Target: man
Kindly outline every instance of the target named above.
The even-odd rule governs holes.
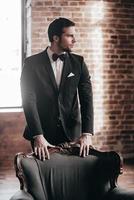
[[[24,134],[24,137],[32,142],[33,149],[36,155],[41,159],[49,159],[49,153],[48,148],[52,147],[61,143],[68,142],[74,143],[80,145],[80,156],[85,157],[88,153],[91,142],[91,137],[93,133],[93,113],[92,90],[89,73],[82,56],[71,53],[71,49],[73,48],[75,42],[75,23],[65,18],[58,18],[49,25],[48,31],[48,35],[51,45],[44,51],[36,55],[26,58],[21,77],[21,86],[23,106],[27,124]]]

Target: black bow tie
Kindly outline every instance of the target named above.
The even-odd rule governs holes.
[[[62,54],[58,55],[59,54],[54,53],[52,56],[53,61],[56,61],[59,57],[60,60],[64,61],[66,57],[66,54]]]

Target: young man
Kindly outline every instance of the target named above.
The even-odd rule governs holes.
[[[75,23],[65,18],[57,18],[49,26],[48,31],[48,35],[51,45],[44,51],[36,55],[26,58],[21,77],[21,86],[23,107],[27,123],[24,134],[25,138],[32,141],[33,148],[36,155],[38,155],[40,159],[49,159],[49,155],[48,148],[65,142],[73,142],[80,145],[80,156],[85,157],[88,153],[91,142],[91,137],[93,133],[93,111],[92,90],[89,73],[82,56],[71,53],[71,50],[75,43]]]

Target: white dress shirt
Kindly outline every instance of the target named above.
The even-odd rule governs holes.
[[[55,77],[58,88],[59,87],[61,79],[63,67],[63,61],[59,58],[55,61],[53,61],[52,56],[52,55],[55,53],[51,51],[50,47],[47,48],[47,53],[50,60],[51,64]],[[65,53],[64,51],[63,53]]]

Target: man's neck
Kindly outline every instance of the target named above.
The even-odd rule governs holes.
[[[59,47],[52,45],[51,44],[50,48],[53,53],[60,54],[64,52],[63,50],[59,49]]]

